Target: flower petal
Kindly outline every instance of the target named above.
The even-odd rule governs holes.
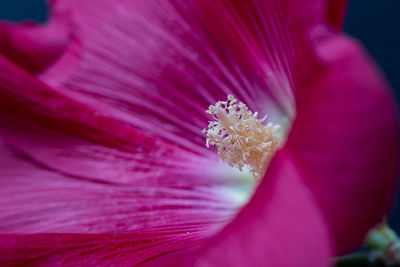
[[[15,149],[45,166],[72,176],[112,183],[148,183],[181,184],[197,182],[199,184],[219,184],[227,182],[229,171],[224,176],[216,170],[226,168],[216,161],[216,155],[211,151],[204,150],[204,154],[193,153],[164,143],[114,118],[99,103],[95,104],[81,96],[72,95],[68,96],[41,83],[34,78],[5,59],[0,57],[0,133]],[[203,166],[209,166],[208,171],[204,172]],[[97,110],[90,107],[95,105]]]
[[[106,266],[111,262],[130,266],[169,252],[199,246],[229,221],[235,213],[237,203],[226,188],[215,186],[173,186],[141,185],[121,186],[77,179],[48,170],[31,162],[21,154],[16,153],[2,144],[0,148],[2,156],[0,160],[0,240],[0,265],[4,266],[25,264],[51,266],[62,263],[71,266],[90,264]],[[80,235],[70,233],[86,233]]]
[[[196,238],[207,238],[230,220],[235,213],[238,203],[232,195],[232,191],[222,186],[181,185],[119,185],[79,179],[61,174],[44,168],[2,144],[0,148],[2,155],[0,162],[0,232],[24,234],[33,233],[114,233],[139,231],[154,231],[154,237],[185,231],[187,239]]]
[[[328,13],[328,23],[336,27],[340,30],[342,28],[348,5],[349,0],[331,0],[329,4]]]
[[[15,264],[30,263],[46,265],[61,263],[72,265],[93,264],[103,266],[111,263],[123,266],[127,265],[131,266],[140,262],[146,262],[151,266],[242,266],[246,265],[257,266],[329,266],[328,261],[331,254],[330,237],[321,214],[309,191],[302,181],[296,162],[288,153],[280,152],[273,160],[270,170],[260,185],[252,200],[240,213],[235,220],[203,247],[195,248],[200,244],[204,244],[204,239],[200,238],[198,234],[185,235],[183,229],[170,233],[163,231],[162,238],[150,231],[136,231],[132,234],[98,235],[45,234],[37,235],[0,235],[0,252],[3,252],[2,262]],[[155,257],[174,250],[181,251],[157,259]],[[190,250],[182,250],[185,246],[194,248]]]
[[[47,232],[70,233],[111,233],[147,231],[147,239],[160,240],[154,247],[147,246],[135,260],[141,260],[174,250],[192,247],[200,244],[229,221],[242,203],[225,183],[218,180],[209,179],[207,172],[200,171],[204,163],[200,164],[191,159],[199,159],[199,155],[168,146],[108,116],[105,110],[99,113],[92,109],[82,97],[68,96],[43,84],[5,59],[0,56],[0,134],[12,147],[1,144],[0,173],[0,233],[43,233]],[[208,163],[215,161],[205,158]]]
[[[207,117],[204,113],[208,105],[224,98],[231,92],[251,108],[263,114],[269,114],[271,119],[285,124],[281,116],[294,117],[292,68],[294,64],[294,45],[290,22],[300,14],[321,17],[326,7],[325,1],[308,1],[300,6],[291,0],[283,3],[274,0],[266,1],[200,1],[196,3],[189,1],[166,1],[162,5],[154,0],[141,3],[126,1],[80,1],[51,1],[54,16],[47,27],[31,27],[27,30],[14,27],[16,34],[6,34],[7,43],[16,43],[11,47],[19,47],[20,39],[27,43],[38,32],[42,32],[51,39],[36,39],[51,47],[64,47],[67,39],[68,45],[60,60],[41,77],[45,82],[62,89],[69,95],[71,91],[83,93],[107,105],[108,109],[124,114],[124,121],[192,150],[203,148],[204,139],[200,131],[207,123]],[[46,58],[33,49],[42,44],[30,43],[19,53],[6,53],[23,59],[24,64],[41,63],[23,58],[27,56]],[[157,128],[147,121],[157,121]],[[72,29],[72,38],[66,38]],[[216,4],[221,12],[216,13]],[[58,32],[54,39],[52,32]],[[54,51],[47,48],[42,51]]]
[[[0,23],[0,53],[16,64],[30,72],[38,72],[42,71],[61,56],[69,40],[68,17],[60,14],[50,21],[45,25],[39,25],[32,22],[22,24]]]
[[[231,24],[212,32],[215,25],[210,25],[204,21],[202,10],[194,1],[128,1],[124,0],[112,1],[105,0],[97,1],[56,1],[55,8],[65,4],[70,11],[74,30],[72,39],[66,51],[57,63],[40,76],[42,81],[66,93],[77,92],[103,103],[113,112],[122,113],[125,122],[187,149],[199,150],[204,148],[204,135],[200,132],[207,124],[208,117],[204,112],[210,104],[225,98],[228,93],[232,93],[252,109],[264,114],[268,113],[272,121],[293,115],[294,110],[290,70],[293,66],[293,51],[291,37],[285,21],[271,16],[267,16],[267,11],[279,16],[279,4],[270,7],[263,3],[262,10],[252,10],[256,3],[251,0],[250,15],[238,22],[241,27],[250,23],[255,24],[250,31],[257,31],[257,38],[263,43],[263,47],[254,47],[255,51],[244,50],[239,53],[226,49],[227,40],[222,40],[219,36],[230,29]],[[247,20],[256,14],[258,19],[271,18],[266,21]],[[279,53],[274,53],[275,49],[279,49]]]
[[[285,267],[294,266],[330,266],[329,262],[333,252],[332,247],[332,240],[323,215],[313,198],[313,194],[304,183],[304,178],[295,158],[287,151],[280,151],[273,159],[267,173],[250,201],[240,212],[235,219],[201,248],[175,254],[168,255],[150,263],[149,266],[156,266],[164,264],[172,266],[279,266]]]
[[[121,1],[117,3],[125,3],[127,8],[116,8],[108,2],[98,2],[96,7],[88,1],[82,3],[81,7],[85,15],[77,14],[74,22],[82,28],[76,34],[76,40],[70,43],[68,50],[56,65],[41,77],[46,82],[63,91],[70,98],[76,97],[91,104],[82,114],[91,116],[78,120],[83,127],[86,121],[91,129],[99,130],[99,126],[103,133],[110,134],[111,130],[105,131],[105,126],[101,127],[96,118],[93,123],[90,119],[97,117],[93,116],[99,109],[102,114],[122,115],[122,120],[130,126],[120,122],[116,123],[114,118],[107,117],[106,126],[113,125],[123,126],[124,140],[130,144],[135,141],[128,142],[126,136],[138,138],[142,143],[149,144],[150,149],[155,147],[151,137],[155,135],[176,143],[187,150],[198,151],[195,144],[200,144],[203,140],[197,135],[205,121],[205,117],[200,116],[196,117],[209,100],[217,100],[225,93],[236,89],[240,98],[249,100],[249,105],[259,106],[266,103],[250,94],[255,91],[260,93],[272,91],[285,94],[290,97],[291,89],[291,78],[288,71],[276,74],[283,91],[276,89],[271,90],[271,84],[276,86],[275,82],[269,83],[261,78],[269,77],[266,73],[273,68],[265,58],[260,58],[258,51],[249,50],[251,58],[257,60],[241,60],[231,52],[226,55],[222,52],[215,55],[211,51],[225,51],[225,47],[215,33],[203,32],[197,21],[196,12],[187,12],[187,6],[180,5],[180,2],[169,3],[165,2],[161,4],[150,1],[144,4],[135,4],[139,14],[127,12],[132,6],[127,2]],[[295,245],[306,240],[305,245],[306,249],[321,251],[320,255],[313,260],[301,254],[297,255],[299,265],[323,265],[330,252],[327,231],[324,227],[325,222],[315,206],[308,192],[299,181],[310,175],[306,180],[317,193],[316,199],[320,202],[323,210],[332,221],[334,232],[344,239],[339,241],[340,248],[347,246],[352,242],[358,242],[362,231],[373,221],[365,217],[367,214],[366,209],[352,215],[360,205],[360,200],[354,200],[356,186],[344,187],[343,175],[360,187],[363,173],[359,170],[367,169],[364,165],[371,164],[373,170],[381,168],[383,163],[379,161],[382,157],[391,159],[392,152],[383,151],[378,145],[377,139],[373,140],[371,147],[361,151],[376,153],[377,162],[371,162],[365,155],[356,153],[360,158],[356,166],[361,167],[354,172],[350,170],[351,175],[345,176],[340,168],[345,167],[344,171],[347,175],[347,165],[340,161],[337,152],[352,152],[353,146],[346,143],[338,148],[329,146],[324,147],[324,140],[330,140],[335,129],[325,128],[321,118],[314,114],[316,123],[321,123],[321,129],[329,129],[329,131],[321,131],[322,149],[306,149],[313,148],[314,140],[309,139],[314,129],[307,125],[308,121],[302,124],[300,118],[293,132],[300,132],[298,139],[290,142],[288,146],[296,156],[301,158],[300,165],[304,170],[305,176],[300,175],[298,166],[293,168],[294,160],[288,160],[289,166],[283,164],[285,168],[274,167],[286,178],[279,182],[277,187],[286,189],[277,190],[278,194],[256,194],[252,203],[264,202],[264,197],[276,196],[277,202],[282,204],[282,211],[283,215],[276,211],[276,214],[270,210],[268,214],[264,211],[265,207],[260,204],[250,205],[246,207],[236,221],[212,241],[209,247],[200,252],[201,258],[200,263],[226,262],[234,264],[244,263],[251,256],[255,263],[271,263],[282,262],[286,266],[293,265],[292,259],[283,259],[294,249],[286,237],[282,242],[283,253],[272,252],[268,257],[264,257],[266,251],[259,249],[253,251],[244,250],[238,240],[245,240],[252,246],[257,245],[268,247],[273,251],[273,243],[268,243],[282,237],[282,232],[271,233],[271,241],[265,241],[265,235],[258,235],[260,228],[264,229],[267,224],[272,230],[284,225],[279,219],[274,221],[274,217],[291,218],[295,215],[301,216],[306,214],[303,224],[299,224],[299,229],[292,226],[289,230],[290,236],[296,239]],[[300,101],[308,101],[312,104],[303,105],[299,104],[299,114],[307,119],[309,107],[320,106],[315,103],[324,103],[328,108],[321,107],[322,112],[320,116],[329,115],[335,110],[324,94],[331,93],[333,85],[348,89],[349,86],[367,89],[368,99],[375,99],[377,106],[388,101],[380,98],[380,93],[370,95],[370,87],[380,83],[373,80],[360,86],[359,76],[347,78],[351,81],[336,80],[338,75],[330,75],[331,72],[339,72],[341,67],[354,62],[344,60],[337,64],[326,64],[333,69],[324,70],[325,77],[312,82],[306,85],[314,88],[327,86],[330,90],[320,93],[317,89],[311,90],[305,95],[303,85],[299,88]],[[382,199],[388,185],[392,180],[391,170],[389,170],[382,185],[376,185],[376,180],[372,178],[366,180],[374,184],[375,192],[365,185],[363,188],[363,200],[371,194],[374,201]],[[50,92],[53,98],[59,100],[60,92],[55,92],[35,81],[33,90],[39,88],[39,98],[45,96],[44,92]],[[349,225],[353,228],[359,214],[363,217],[362,225],[359,232],[350,237],[342,236],[349,231]],[[336,53],[327,53],[332,47],[318,51],[318,59],[323,63],[330,62]],[[38,107],[43,108],[38,100],[37,90],[30,93],[21,93],[21,86],[17,91],[17,95],[30,96],[26,98]],[[393,129],[394,121],[393,116],[389,116],[388,120],[379,124],[385,133]],[[369,125],[366,129],[368,134],[362,136],[363,132],[355,131],[354,136],[361,134],[360,140],[368,140],[368,137],[379,138],[375,131],[370,131]],[[264,63],[268,66],[259,74],[252,75],[247,72],[256,68],[248,64],[259,64]],[[331,184],[336,182],[341,185],[336,186],[345,192],[341,195],[336,191],[333,195],[325,194]],[[326,164],[324,170],[335,170],[327,174],[311,168],[319,160]],[[314,241],[304,238],[313,233],[325,241],[322,247],[316,246]],[[353,200],[342,216],[336,211],[338,203],[347,205],[347,200]],[[47,112],[45,118],[52,118],[48,111],[52,110],[57,102],[51,101],[44,101]],[[223,257],[226,251],[220,248],[231,249],[237,256],[237,261],[231,262],[236,258],[228,259]],[[125,25],[135,26],[131,28],[113,24],[111,18],[117,15]],[[310,213],[301,212],[293,207],[300,203],[304,203],[303,207],[307,207]],[[212,36],[209,42],[203,43],[194,36],[208,36]],[[293,105],[277,102],[278,106],[285,112]],[[199,61],[201,66],[208,66],[212,71],[204,73],[196,66]],[[379,214],[381,210],[378,205],[366,205],[374,210],[373,215]],[[341,127],[337,133],[339,141],[350,140],[341,132]],[[114,41],[120,41],[124,48],[120,51],[115,51]],[[360,105],[362,116],[356,118],[367,118],[365,114],[372,115],[365,110],[365,105]],[[393,141],[393,136],[389,134],[383,144],[383,148]],[[353,92],[351,87],[349,91],[352,101],[362,90]],[[147,120],[157,121],[159,128],[146,124]],[[63,72],[72,61],[77,68]],[[179,40],[190,40],[185,43],[190,49],[185,51],[186,46],[181,47]],[[145,105],[148,98],[159,105],[156,106]],[[320,176],[333,174],[330,178],[321,182]],[[86,135],[93,139],[96,134],[89,135],[88,127],[84,127]],[[341,126],[342,117],[331,120]],[[74,102],[61,97],[63,104],[70,104]],[[239,25],[244,25],[247,17],[239,19]],[[137,128],[144,129],[151,133],[149,137]],[[288,192],[295,197],[289,201],[285,192]],[[181,70],[179,64],[171,64],[171,62],[185,62]],[[235,66],[226,72],[221,66]],[[201,29],[193,33],[187,31],[187,24],[190,29]],[[388,115],[394,114],[391,110],[379,114]],[[62,118],[70,118],[66,112],[61,113]],[[181,100],[177,110],[169,107],[176,107],[177,100]],[[338,178],[334,174],[337,169],[342,176]],[[150,87],[156,96],[156,100],[149,92]],[[321,6],[315,5],[316,10],[325,10]],[[171,20],[162,14],[174,15]],[[260,186],[259,192],[264,192],[266,187]],[[98,109],[93,108],[99,103],[104,103]],[[360,144],[358,139],[352,138],[355,144]],[[198,101],[190,102],[184,101],[197,98]],[[23,143],[29,147],[35,145],[31,143]],[[285,54],[292,49],[283,49]],[[311,16],[306,16],[305,21],[310,20]],[[247,228],[249,222],[254,228]],[[9,95],[13,90],[5,90]],[[206,92],[199,96],[196,92]],[[206,57],[206,63],[200,62]],[[148,86],[158,84],[156,88]],[[296,185],[296,189],[292,189],[291,185]],[[144,47],[141,42],[148,42]],[[82,107],[77,104],[79,112]],[[168,137],[167,132],[174,133]],[[281,58],[275,62],[283,62]],[[70,107],[69,111],[76,115]],[[342,222],[350,222],[343,226]],[[258,218],[252,223],[253,217]],[[214,90],[204,90],[212,87]],[[76,134],[77,129],[71,129]],[[147,36],[154,36],[154,38],[147,38]],[[13,138],[9,134],[6,138]],[[335,153],[330,154],[332,148]],[[269,184],[269,188],[276,188]],[[250,253],[245,256],[244,251]],[[350,76],[354,73],[345,73]],[[157,98],[161,95],[166,98]],[[111,109],[112,105],[118,108]],[[260,212],[259,218],[255,215]],[[282,80],[288,82],[281,84]],[[108,108],[112,111],[105,112]],[[394,165],[389,161],[389,166]],[[98,20],[101,16],[104,20]],[[234,62],[240,62],[236,66]],[[365,71],[371,71],[367,67]],[[182,70],[190,70],[186,73]],[[226,84],[232,85],[232,89]],[[93,97],[92,101],[87,97]],[[29,154],[27,150],[23,154]],[[307,225],[312,226],[308,230]],[[136,114],[138,118],[131,115]],[[75,119],[80,116],[71,117]],[[302,8],[308,5],[309,1]],[[315,113],[315,109],[311,109]]]
[[[8,235],[0,235],[0,266],[6,266],[105,266],[136,266],[166,252],[182,249],[189,245],[194,246],[197,242],[198,238],[187,238],[187,233],[177,228],[173,234],[165,233],[160,237],[150,231],[139,232],[131,234],[54,234]]]
[[[12,146],[13,151],[3,145],[0,149],[2,156],[0,160],[0,191],[0,228],[2,232],[30,233],[51,231],[58,232],[114,232],[127,231],[139,228],[167,226],[177,224],[184,230],[185,220],[190,229],[196,224],[193,217],[198,202],[199,223],[205,223],[211,229],[232,215],[237,208],[234,192],[225,187],[226,183],[200,170],[205,163],[199,164],[196,160],[199,156],[163,144],[126,127],[115,120],[110,120],[74,99],[66,96],[42,84],[26,73],[3,58],[0,58],[0,103],[0,134]],[[214,210],[221,211],[222,221],[211,211],[207,212],[206,206],[214,207],[218,202],[223,204]],[[204,160],[212,166],[212,159]],[[207,224],[206,216],[212,221]],[[107,131],[114,127],[115,131]]]
[[[349,38],[335,35],[325,28],[318,28],[311,39],[308,65],[313,62],[314,69],[307,76],[298,81],[297,98],[298,116],[294,123],[285,148],[292,150],[304,172],[307,182],[331,224],[340,250],[348,250],[361,243],[368,229],[381,220],[393,196],[391,193],[394,189],[398,171],[397,165],[399,157],[398,128],[397,111],[388,86],[378,69],[358,44]]]

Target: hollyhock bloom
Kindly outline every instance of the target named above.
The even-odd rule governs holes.
[[[0,27],[0,150],[0,265],[66,266],[130,266],[140,264],[154,266],[328,266],[331,257],[358,246],[369,228],[379,221],[391,202],[397,171],[397,117],[388,86],[377,68],[358,43],[340,33],[346,2],[336,0],[145,0],[52,0],[52,16],[46,25],[3,23]],[[205,112],[209,106],[226,99],[229,93],[262,117],[268,114],[268,121],[280,126],[281,147],[270,160],[264,175],[257,182],[249,175],[220,162],[215,148],[205,146],[206,136],[202,132],[211,118]]]

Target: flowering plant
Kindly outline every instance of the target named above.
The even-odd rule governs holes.
[[[391,202],[397,175],[398,145],[397,111],[382,75],[358,43],[340,32],[346,1],[329,0],[145,0],[51,0],[52,16],[46,25],[15,25],[4,23],[0,27],[0,265],[66,266],[131,266],[140,264],[154,266],[328,266],[330,258],[360,245],[367,231],[379,221]],[[217,147],[220,156],[233,166],[249,168],[250,173],[240,172],[219,161],[213,144]],[[207,150],[206,137],[211,145]]]

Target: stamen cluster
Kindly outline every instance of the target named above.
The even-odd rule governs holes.
[[[281,127],[270,122],[265,125],[261,124],[267,119],[267,115],[261,119],[258,119],[258,112],[252,113],[245,104],[241,102],[237,103],[237,99],[228,94],[227,101],[219,101],[214,105],[210,105],[206,113],[211,114],[214,120],[209,122],[208,128],[202,131],[207,134],[206,145],[208,149],[211,145],[215,145],[218,150],[218,155],[221,161],[226,162],[232,167],[236,167],[242,171],[244,167],[247,167],[256,179],[262,177],[270,159],[280,144],[280,138],[275,135]]]

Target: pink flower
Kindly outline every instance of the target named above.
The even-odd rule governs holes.
[[[397,173],[397,113],[386,83],[378,69],[357,42],[339,32],[346,1],[329,0],[145,0],[52,0],[52,18],[45,26],[2,24],[0,30],[0,125],[1,146],[0,171],[0,265],[66,266],[130,266],[142,263],[154,266],[327,266],[331,257],[360,245],[367,230],[379,221],[391,202]],[[205,148],[205,136],[201,132],[209,119],[203,111],[230,93],[287,130],[286,142],[273,158],[250,200],[246,204],[246,178],[218,161],[216,151]]]

